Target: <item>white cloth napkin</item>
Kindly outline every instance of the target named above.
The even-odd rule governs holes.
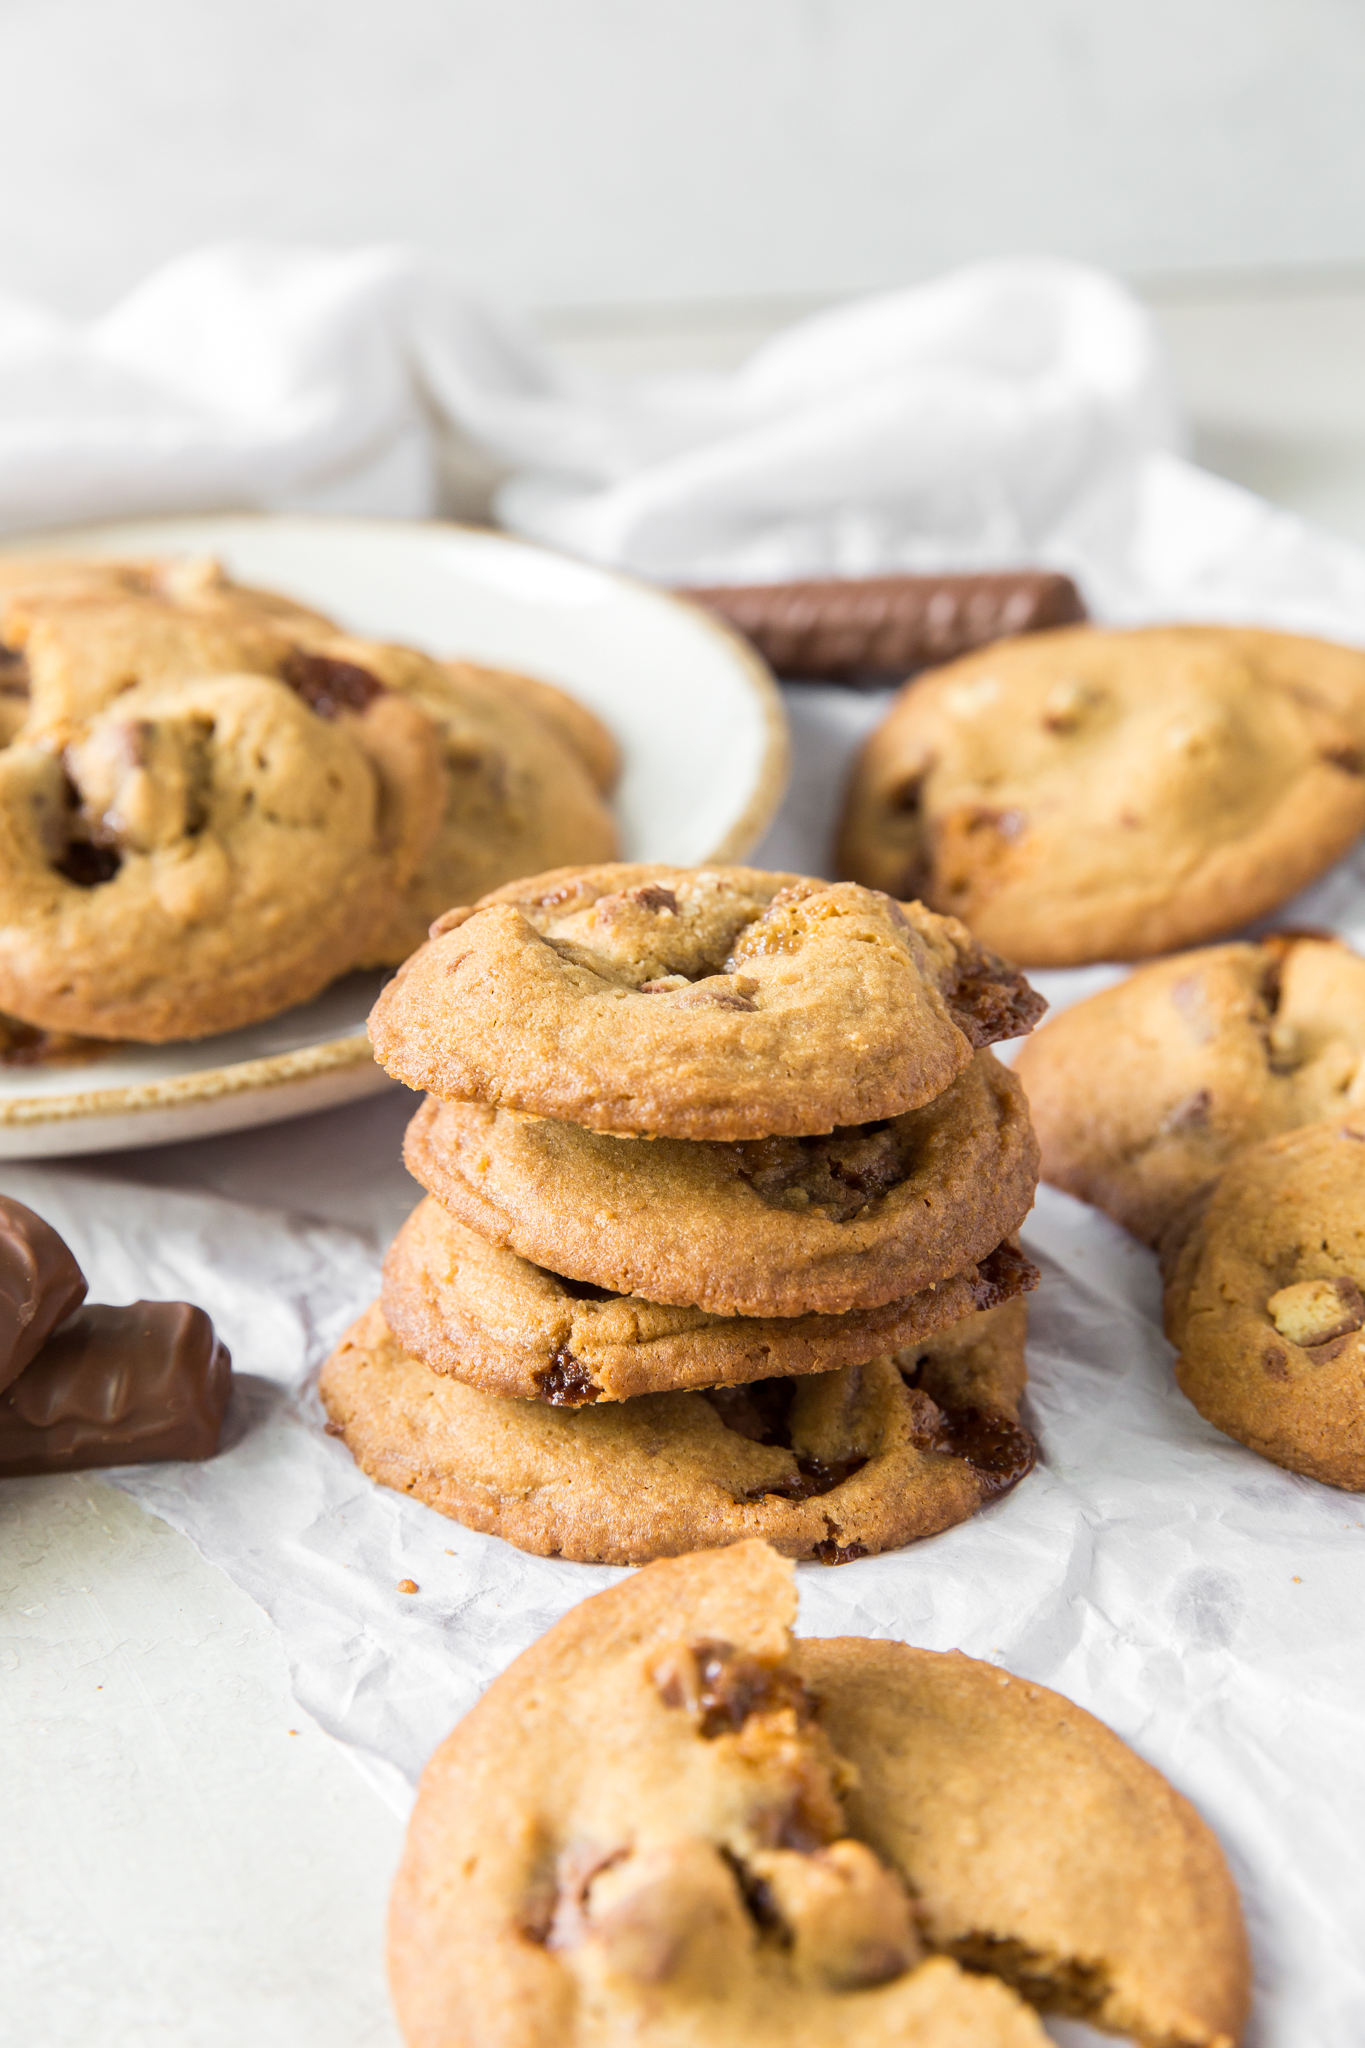
[[[1149,315],[1116,281],[1084,267],[1042,259],[989,263],[801,321],[759,349],[737,373],[608,380],[567,366],[503,315],[402,247],[346,253],[238,245],[192,254],[162,269],[105,316],[84,325],[0,296],[0,533],[131,514],[245,507],[422,516],[442,509],[445,480],[477,454],[506,476],[495,503],[512,529],[605,563],[675,582],[1037,562],[1074,572],[1097,614],[1123,620],[1155,616],[1259,617],[1270,603],[1282,624],[1365,639],[1365,555],[1187,463],[1160,348]]]

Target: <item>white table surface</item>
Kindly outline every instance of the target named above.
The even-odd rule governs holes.
[[[5,1482],[0,1496],[0,2045],[12,2048],[312,2048],[375,2048],[398,2041],[382,1978],[382,1916],[403,1830],[346,1759],[293,1705],[280,1643],[260,1610],[183,1539],[92,1475]],[[1365,542],[1365,291],[1167,300],[1158,306],[1191,409],[1202,459]],[[76,1164],[119,1181],[198,1188],[363,1229],[384,1240],[416,1198],[397,1151],[411,1099],[394,1094],[259,1133]],[[674,328],[602,324],[565,337],[583,358],[625,367],[734,360],[762,324],[699,319]],[[827,804],[829,742],[814,702],[798,697],[798,809]],[[855,699],[827,714],[849,727],[860,720]],[[781,863],[780,827],[768,856]]]

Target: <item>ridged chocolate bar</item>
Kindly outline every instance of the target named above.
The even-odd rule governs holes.
[[[1063,574],[1040,570],[956,575],[901,575],[862,579],[823,579],[774,584],[683,589],[680,594],[713,610],[749,639],[781,678],[866,686],[899,680],[918,669],[946,662],[1002,637],[1083,621],[1088,615],[1075,583]]]

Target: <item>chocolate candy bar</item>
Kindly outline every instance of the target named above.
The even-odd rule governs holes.
[[[18,1202],[0,1195],[0,1392],[11,1385],[32,1361],[55,1327],[82,1304],[87,1290],[86,1280],[65,1242],[43,1219]]]
[[[203,1309],[179,1302],[139,1302],[127,1307],[89,1306],[80,1309],[54,1335],[0,1399],[0,1478],[154,1460],[210,1457],[217,1447],[231,1383],[230,1358]]]
[[[1088,614],[1074,583],[1065,575],[1040,570],[956,575],[902,575],[863,579],[810,580],[778,584],[686,589],[678,593],[713,610],[750,640],[779,676],[791,680],[824,680],[859,686],[900,680],[917,669],[946,662],[1001,637],[1083,621]]]

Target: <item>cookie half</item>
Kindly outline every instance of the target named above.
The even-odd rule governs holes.
[[[509,1667],[436,1753],[423,1777],[390,1907],[390,1974],[399,2017],[410,2048],[595,2048],[606,2039],[666,2048],[702,2042],[776,2048],[1042,2048],[1043,2030],[1020,1994],[1167,2048],[1233,2048],[1246,2013],[1249,1968],[1236,1894],[1216,1841],[1189,1804],[1102,1725],[1057,1695],[975,1660],[857,1639],[792,1642],[794,1572],[761,1542],[655,1564],[578,1606]]]
[[[720,1317],[695,1308],[659,1304],[566,1279],[483,1239],[428,1196],[400,1229],[384,1263],[383,1309],[387,1323],[405,1349],[430,1367],[489,1394],[575,1406],[597,1401],[620,1402],[641,1395],[831,1370],[899,1349],[968,1314],[1010,1300],[1036,1284],[1037,1271],[1012,1244],[1003,1243],[965,1271],[912,1297],[840,1316]]]
[[[1017,1416],[1024,1379],[1024,1303],[1012,1302],[941,1331],[900,1355],[812,1376],[568,1409],[481,1393],[403,1353],[376,1305],[354,1326],[322,1371],[319,1390],[329,1416],[364,1472],[464,1523],[535,1553],[597,1563],[632,1563],[760,1536],[786,1555],[840,1563],[940,1533],[1012,1487],[1031,1470],[1037,1450]]]
[[[744,868],[693,869],[619,864],[551,872],[505,888],[447,919],[382,994],[369,1020],[376,1055],[394,1076],[445,1098],[482,1101],[606,1131],[708,1141],[817,1133],[914,1109],[935,1098],[968,1065],[974,1049],[1030,1029],[1044,1005],[1016,972],[980,949],[958,923],[860,887]]]
[[[815,1138],[770,1138],[732,1145],[624,1139],[483,1104],[427,1100],[408,1127],[404,1159],[418,1181],[469,1229],[555,1273],[658,1303],[700,1307],[718,1315],[796,1316],[880,1307],[947,1280],[983,1258],[1019,1227],[1034,1198],[1038,1154],[1022,1087],[988,1052],[981,1052],[953,1085],[927,1107],[878,1124]]]
[[[1043,1178],[1105,1210],[1140,1239],[1155,1245],[1177,1208],[1214,1181],[1235,1155],[1253,1143],[1365,1103],[1365,959],[1326,935],[1285,932],[1256,941],[1208,948],[1151,964],[1055,1018],[1022,1047],[1014,1069],[1025,1085],[1041,1148]]]
[[[1347,1490],[1365,1491],[1365,1113],[1358,1111],[1261,1143],[1234,1160],[1209,1196],[1179,1219],[1166,1246],[1165,1332],[1179,1351],[1175,1374],[1184,1393],[1215,1427],[1280,1465]]]
[[[1028,967],[1140,958],[1217,937],[1275,909],[1340,857],[1365,828],[1365,652],[1286,634],[1219,626],[1172,626],[1120,632],[1078,627],[1003,642],[908,684],[857,760],[838,844],[841,872],[896,895],[915,895],[963,920],[983,942]]]

